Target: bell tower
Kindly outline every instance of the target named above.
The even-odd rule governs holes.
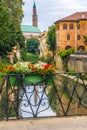
[[[34,2],[33,6],[33,10],[32,21],[32,25],[36,27],[38,27],[38,22],[37,13],[35,1]]]

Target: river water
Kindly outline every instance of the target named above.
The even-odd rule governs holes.
[[[43,86],[34,86],[30,85],[32,86],[26,86],[26,93],[23,94],[20,105],[20,110],[19,108],[20,113],[23,118],[30,117],[43,117],[52,116],[56,116],[56,113],[52,111],[52,110],[49,104],[49,100],[44,90],[44,93],[43,90],[44,89]]]

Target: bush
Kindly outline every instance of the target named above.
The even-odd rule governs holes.
[[[51,64],[54,63],[54,60],[52,55],[48,53],[46,56],[46,62]]]
[[[68,62],[70,58],[70,56],[74,51],[74,49],[72,48],[70,48],[66,50],[60,50],[62,51],[58,52],[58,54],[61,58],[63,63],[63,67],[65,71],[68,71]]]
[[[40,59],[43,63],[44,62],[51,64],[54,64],[55,63],[52,55],[48,53],[45,57],[43,56],[39,57],[39,61]]]
[[[74,52],[74,49],[72,48],[70,48],[66,50],[62,50],[58,52],[58,55],[63,59],[67,57],[67,56],[71,56],[69,55]]]
[[[4,57],[0,58],[0,69],[1,71],[2,67],[10,64],[10,61],[8,57]]]

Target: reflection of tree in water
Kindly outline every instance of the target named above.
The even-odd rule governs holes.
[[[50,86],[50,89],[48,95],[51,107],[54,112],[56,112],[57,104],[57,94],[54,92],[56,92],[54,87],[52,86]]]
[[[70,77],[58,76],[57,83],[56,82],[56,87],[54,86],[50,88],[49,95],[51,107],[57,114],[58,115],[62,114],[63,115],[70,115],[83,114],[85,113],[86,115],[87,111],[87,88],[84,82],[81,78],[81,76],[76,77],[78,76],[73,77],[73,79],[70,79]],[[62,102],[62,107],[61,105]],[[60,97],[60,101],[59,99]]]

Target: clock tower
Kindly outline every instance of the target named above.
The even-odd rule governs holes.
[[[38,22],[37,13],[35,1],[34,0],[33,9],[32,22],[33,26],[38,27]]]

